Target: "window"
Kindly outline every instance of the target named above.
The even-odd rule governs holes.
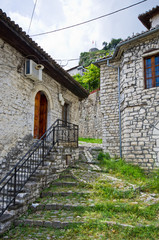
[[[145,58],[144,61],[145,80],[145,88],[159,87],[159,55],[155,55],[157,56],[150,56]]]

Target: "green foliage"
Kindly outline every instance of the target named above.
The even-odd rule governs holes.
[[[149,176],[149,180],[143,187],[142,185],[142,189],[141,187],[142,191],[151,192],[159,193],[159,171],[157,171],[157,172]]]
[[[96,183],[95,187],[95,191],[96,195],[97,193],[101,196],[105,198],[103,199],[131,199],[135,197],[137,193],[137,192],[132,189],[123,191],[123,190],[118,189],[111,186],[111,184],[105,181],[98,181],[100,182]]]
[[[100,152],[97,159],[101,161],[99,162],[102,162],[103,158],[104,160],[105,154],[102,152]]]
[[[99,155],[98,158],[100,157],[100,159],[99,159],[102,166],[104,166],[105,170],[109,172],[112,172],[116,174],[121,177],[123,177],[127,179],[140,180],[145,180],[146,176],[144,172],[139,166],[135,166],[127,163],[122,159],[117,160],[115,159],[111,159],[107,157],[110,156],[109,153],[104,153],[106,154]]]
[[[110,43],[108,44],[107,42],[103,42],[104,48],[101,50],[96,51],[92,52],[83,52],[80,54],[80,58],[79,65],[83,66],[86,70],[86,73],[85,71],[83,76],[82,76],[79,74],[77,74],[73,76],[76,81],[80,83],[83,87],[91,92],[92,91],[99,88],[100,82],[100,71],[95,65],[91,64],[97,60],[95,59],[98,59],[106,56],[113,53],[115,47],[122,39],[120,38],[118,39],[112,39]]]
[[[102,160],[106,159],[109,160],[110,160],[110,155],[111,154],[107,153],[100,152],[98,156],[98,161],[99,159],[101,164],[104,163],[106,162]]]
[[[109,55],[109,52],[104,50],[97,50],[99,51],[91,52],[83,52],[80,54],[80,58],[79,65],[84,66],[82,67],[86,67],[88,66],[92,63],[96,61],[96,59],[106,56],[108,53]]]
[[[137,183],[141,185],[141,190],[145,192],[150,192],[159,193],[159,171],[155,172],[150,175],[148,175],[144,172],[145,171],[138,166],[135,166],[131,164],[127,163],[122,159],[117,160],[115,159],[110,159],[109,157],[109,153],[99,153],[98,158],[100,165],[103,169],[104,171],[109,172],[115,174],[115,175],[134,182],[135,183]]]
[[[92,64],[87,67],[86,68],[86,73],[85,71],[83,76],[82,76],[79,74],[77,74],[73,76],[76,81],[80,83],[83,87],[91,92],[92,91],[99,88],[100,82],[100,69],[95,66],[95,65]]]
[[[116,45],[121,41],[123,40],[121,38],[117,39],[112,38],[110,43],[108,44],[107,42],[103,42],[103,46],[104,46],[103,50],[110,50],[115,49]]]
[[[83,76],[79,75],[81,74],[77,74],[73,76],[75,80],[79,83],[80,83],[80,84],[83,88],[88,89],[88,85],[84,82],[83,81]]]
[[[80,58],[79,65],[84,66],[82,67],[86,67],[88,66],[92,63],[96,61],[96,60],[106,56],[113,53],[114,50],[117,44],[122,40],[121,38],[117,39],[112,38],[110,43],[105,42],[104,40],[103,45],[104,46],[102,50],[98,50],[93,52],[83,52],[80,54]]]
[[[87,67],[85,68],[87,69],[85,73],[84,71],[83,82],[88,85],[88,87],[89,91],[93,91],[95,89],[99,88],[100,80],[100,69],[94,65],[92,64]]]
[[[79,137],[79,141],[81,141],[89,143],[97,143],[102,144],[102,139],[86,138]]]

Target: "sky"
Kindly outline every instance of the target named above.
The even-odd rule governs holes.
[[[157,5],[159,5],[159,0],[148,0],[138,5],[104,18],[91,22],[87,24],[54,33],[31,37],[36,42],[59,64],[66,69],[68,69],[78,65],[78,60],[74,61],[67,61],[71,59],[79,59],[80,53],[89,51],[89,49],[95,47],[99,49],[103,48],[102,44],[104,41],[109,43],[112,38],[120,38],[125,39],[129,36],[147,30],[138,19],[138,15],[150,10]],[[76,24],[101,16],[115,11],[141,1],[142,0],[37,0],[37,2],[30,29],[29,34],[31,36],[35,34],[41,33],[54,30]],[[0,8],[28,34],[29,26],[34,6],[35,0],[0,0]]]

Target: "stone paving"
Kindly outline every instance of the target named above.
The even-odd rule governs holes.
[[[30,207],[29,212],[20,218],[21,219],[15,221],[15,225],[24,224],[24,225],[37,226],[49,227],[58,228],[64,228],[73,224],[83,224],[92,219],[94,221],[97,217],[96,212],[86,211],[89,209],[93,210],[95,205],[100,203],[98,197],[94,197],[95,193],[93,187],[97,180],[101,183],[110,185],[114,190],[116,189],[122,192],[133,191],[135,196],[135,197],[129,200],[129,205],[135,205],[140,204],[142,201],[145,207],[153,204],[159,201],[159,194],[142,193],[137,185],[129,183],[129,182],[118,178],[110,174],[104,172],[94,163],[94,159],[92,155],[91,160],[93,162],[87,161],[87,158],[83,159],[78,163],[74,166],[70,167],[60,174],[59,179],[55,181],[46,189],[41,192],[41,197],[36,200]],[[104,220],[107,225],[120,225],[123,227],[134,227],[132,220],[129,223],[129,219],[123,222],[118,215],[118,222],[113,215],[112,218],[106,217]],[[108,204],[119,200],[115,199],[108,199],[105,200]],[[120,203],[128,203],[128,199],[122,199]],[[101,215],[97,216],[103,221]],[[89,147],[89,151],[90,151],[92,147]],[[145,225],[149,223],[145,221]],[[88,147],[86,150],[88,151]]]
[[[100,177],[101,181],[108,181],[113,187],[121,190],[126,191],[130,189],[136,190],[137,186],[128,183],[120,179],[114,177],[108,174],[100,173],[93,170],[87,169],[83,170],[83,164],[79,163],[76,168],[72,168],[64,173],[62,177],[59,181],[55,181],[52,186],[41,193],[41,198],[37,199],[37,201],[31,205],[29,213],[23,216],[15,222],[15,225],[24,224],[28,224],[34,226],[38,226],[58,228],[63,228],[72,224],[81,224],[86,222],[91,219],[96,220],[94,215],[91,216],[80,211],[82,207],[86,208],[94,207],[96,203],[93,198],[93,189],[90,187],[89,189],[89,183],[94,181]],[[138,192],[135,201],[133,199],[128,202],[134,205],[139,203],[139,201],[144,201],[147,205],[152,204],[159,200],[157,195],[151,194],[142,193]],[[117,224],[123,227],[134,227],[133,225],[126,223],[121,222],[121,219],[117,222],[112,220],[106,220],[106,223],[110,225],[115,225]],[[71,184],[76,182],[76,186]],[[63,186],[62,183],[66,183]],[[66,174],[66,180],[65,177],[65,173]],[[59,186],[59,182],[61,185]]]

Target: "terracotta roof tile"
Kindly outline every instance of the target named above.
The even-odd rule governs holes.
[[[159,13],[159,6],[157,6],[148,11],[144,13],[139,15],[138,18],[148,30],[149,29],[151,28],[151,24],[150,19],[157,13]]]

